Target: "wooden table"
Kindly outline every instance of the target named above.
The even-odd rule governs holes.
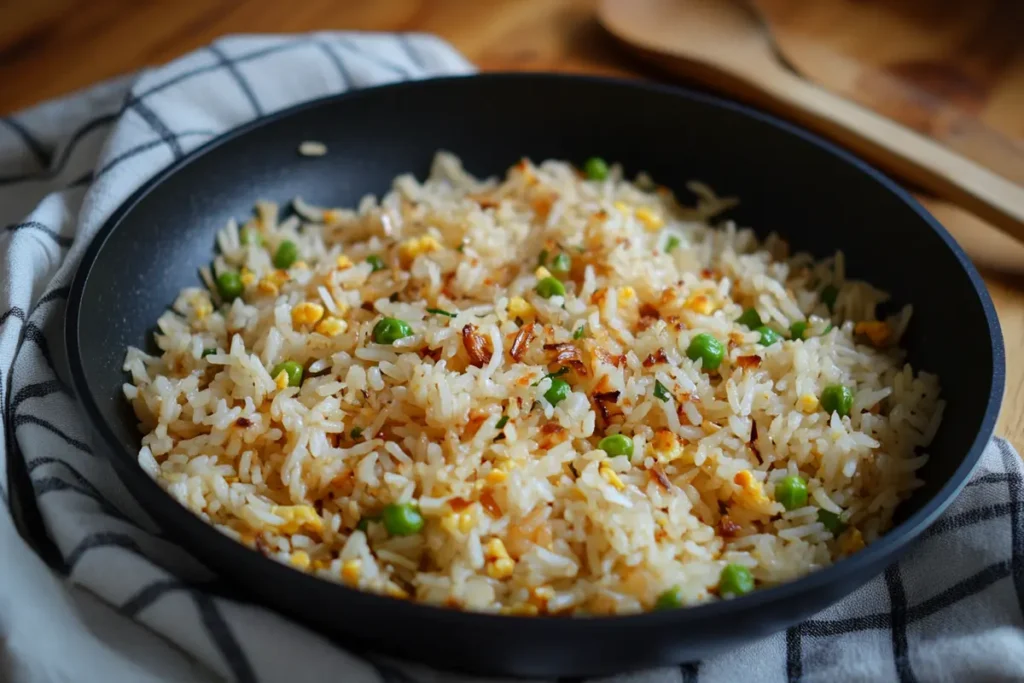
[[[295,32],[332,29],[432,32],[444,37],[484,70],[551,70],[652,77],[607,37],[594,19],[592,0],[304,0],[295,3],[272,0],[153,0],[36,0],[0,4],[0,113],[8,113],[108,77],[167,60],[202,45],[223,34],[245,32]],[[986,226],[939,213],[981,269],[997,307],[1007,345],[1008,367],[1006,395],[997,431],[1024,451],[1024,249]]]

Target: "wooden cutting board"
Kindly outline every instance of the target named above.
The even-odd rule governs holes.
[[[948,147],[1019,184],[1024,184],[1024,2],[1017,0],[752,0],[752,5],[766,23],[782,56],[794,69],[812,81],[940,141]]]

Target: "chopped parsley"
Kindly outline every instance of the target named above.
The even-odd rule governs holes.
[[[666,242],[664,249],[665,253],[669,253],[679,246],[681,244],[681,240],[675,235],[670,235]]]
[[[363,428],[359,427],[355,427],[350,431],[350,435],[352,439],[359,439],[363,432]]]
[[[541,251],[538,257],[538,266],[545,266],[549,257],[549,253],[546,249]]]
[[[573,335],[573,339],[576,340],[583,338],[586,333],[586,326],[585,324],[576,329]]]
[[[668,390],[660,381],[656,380],[654,392],[654,396],[664,402],[670,401],[671,396]]]
[[[503,415],[497,423],[496,425],[496,429],[500,430],[504,428],[510,419],[507,415]]]
[[[427,308],[427,312],[431,314],[441,315],[453,318],[457,317],[455,313],[448,312],[442,309],[432,308]]]
[[[215,348],[205,348],[202,352],[201,357],[204,358],[210,355],[216,354],[218,350]]]

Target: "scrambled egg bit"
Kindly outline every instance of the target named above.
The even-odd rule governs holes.
[[[414,261],[417,256],[436,251],[441,249],[441,244],[432,236],[427,235],[421,237],[409,239],[403,242],[399,245],[399,255],[403,267],[407,267]]]
[[[292,534],[302,529],[319,533],[323,528],[323,521],[311,505],[292,505],[290,506],[272,506],[271,513],[281,518],[285,521],[278,526],[280,532]]]
[[[763,486],[761,482],[757,481],[749,470],[742,470],[735,475],[733,481],[741,489],[733,495],[739,504],[745,507],[752,508],[758,508],[772,501],[764,494]]]

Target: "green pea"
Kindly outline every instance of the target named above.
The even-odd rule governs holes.
[[[589,180],[602,180],[606,179],[609,173],[609,168],[607,163],[602,159],[598,157],[592,157],[587,159],[584,165],[584,170]]]
[[[366,258],[366,262],[370,264],[372,268],[372,272],[376,272],[385,269],[386,265],[383,260],[379,255],[373,254]]]
[[[755,585],[753,576],[747,568],[738,564],[728,564],[721,572],[718,586],[720,597],[726,598],[731,597],[735,597],[746,594],[752,591]]]
[[[412,335],[412,328],[404,321],[396,318],[384,317],[374,326],[372,334],[375,343],[389,345],[400,339],[408,337]]]
[[[571,257],[567,254],[563,252],[556,256],[552,263],[551,268],[552,272],[568,273],[571,268]]]
[[[240,240],[242,245],[251,246],[262,246],[264,243],[262,235],[255,228],[249,227],[241,228],[240,235]]]
[[[242,295],[244,288],[239,274],[233,271],[224,271],[218,275],[216,282],[218,291],[222,299],[228,302],[232,301]]]
[[[808,498],[807,483],[802,477],[795,475],[791,475],[780,480],[775,486],[775,499],[783,505],[788,510],[792,510],[804,507],[807,503]]]
[[[702,367],[706,370],[715,370],[720,366],[725,354],[725,350],[722,344],[715,338],[709,334],[702,333],[695,336],[689,345],[687,351],[687,357],[694,361],[702,360]]]
[[[807,321],[798,321],[791,324],[790,329],[790,335],[792,339],[799,340],[803,340],[808,326]]]
[[[552,380],[550,388],[545,392],[544,397],[552,406],[556,405],[567,397],[571,391],[571,386],[565,381],[557,378]]]
[[[776,331],[766,326],[762,325],[754,329],[760,334],[759,343],[763,346],[770,346],[779,341],[780,337]]]
[[[674,235],[670,235],[666,241],[664,248],[665,253],[670,253],[680,245],[681,241],[678,237]]]
[[[303,377],[303,366],[293,360],[288,360],[276,365],[271,372],[271,376],[275,379],[280,375],[282,371],[286,373],[288,380],[288,386],[297,387],[301,385]]]
[[[828,413],[837,412],[841,417],[849,415],[854,399],[854,392],[847,386],[838,384],[827,386],[823,391],[820,398],[821,407]]]
[[[631,438],[622,434],[615,434],[604,437],[598,444],[599,449],[605,451],[608,457],[614,457],[623,456],[632,457],[634,449],[634,444]]]
[[[745,326],[752,330],[760,327],[764,324],[755,308],[746,308],[736,322]]]
[[[545,277],[539,281],[536,287],[536,292],[545,299],[549,299],[553,296],[565,296],[566,290],[561,281],[553,277]]]
[[[382,520],[389,534],[393,536],[408,536],[418,532],[424,527],[424,519],[414,504],[409,503],[389,504],[382,510]]]
[[[828,531],[834,536],[838,536],[846,528],[846,524],[842,520],[840,515],[823,509],[819,509],[817,517],[819,522],[821,522]]]
[[[839,291],[837,287],[833,285],[828,285],[822,289],[819,296],[821,301],[827,306],[830,311],[832,311],[837,299]]]
[[[654,606],[654,610],[663,610],[676,609],[683,606],[683,599],[681,589],[677,586],[673,586],[659,595]]]
[[[297,245],[293,242],[289,240],[284,240],[279,245],[273,259],[273,264],[276,268],[283,269],[289,268],[298,258],[299,254]]]

